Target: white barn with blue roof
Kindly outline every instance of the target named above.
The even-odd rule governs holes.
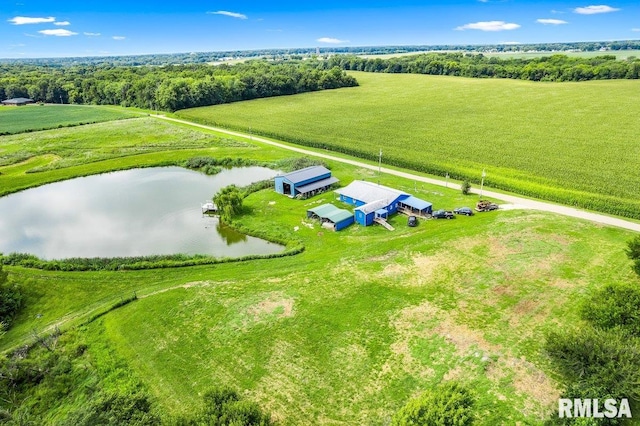
[[[317,193],[325,191],[332,185],[340,181],[336,178],[331,176],[331,171],[322,166],[313,166],[275,177],[275,188],[276,192],[292,197],[300,196],[305,197],[311,196]]]

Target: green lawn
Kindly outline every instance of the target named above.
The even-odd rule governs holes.
[[[176,114],[188,119],[271,136],[292,142],[331,149],[375,160],[382,148],[382,163],[402,166],[443,176],[447,173],[479,183],[483,168],[487,174],[485,185],[610,213],[640,218],[640,146],[638,142],[640,105],[635,95],[640,88],[640,81],[616,80],[575,83],[540,83],[524,81],[396,74],[353,73],[361,87],[266,99],[180,111]]]
[[[0,134],[13,134],[31,131],[73,126],[83,124],[116,120],[133,117],[135,113],[123,109],[111,107],[66,105],[28,105],[20,107],[0,107]]]
[[[300,239],[306,248],[302,255],[199,267],[120,272],[50,272],[11,267],[10,278],[25,282],[26,304],[15,325],[0,341],[2,351],[34,338],[32,334],[58,326],[65,331],[135,292],[139,299],[73,331],[73,344],[85,343],[87,356],[78,365],[78,382],[69,382],[70,399],[60,398],[49,410],[49,421],[61,421],[72,406],[82,406],[90,395],[81,396],[82,389],[111,388],[138,381],[148,390],[161,413],[168,415],[193,412],[205,390],[220,383],[230,385],[271,413],[283,425],[312,424],[384,425],[409,398],[443,380],[458,380],[472,388],[476,396],[479,424],[540,424],[556,405],[559,389],[540,351],[545,330],[578,326],[578,303],[584,294],[605,283],[635,280],[623,250],[632,233],[545,213],[521,210],[499,211],[446,221],[422,221],[417,228],[406,227],[406,216],[392,216],[393,233],[378,226],[363,228],[355,225],[335,234],[304,218],[308,207],[335,200],[335,194],[327,193],[308,200],[293,200],[266,189],[245,199],[246,214],[239,219],[244,226]],[[23,145],[38,163],[54,155],[75,165],[26,174],[28,167],[23,162],[0,168],[2,188],[13,188],[124,167],[153,165],[198,154],[247,157],[260,160],[290,157],[291,153],[250,141],[241,141],[145,118],[138,121],[144,132],[123,126],[97,137],[101,124],[39,133],[41,142],[0,136],[0,148],[9,153]],[[409,191],[443,209],[473,204],[477,198],[448,189],[382,175],[380,183]],[[81,156],[101,151],[118,139],[133,149],[157,141],[157,149],[83,163]],[[356,178],[378,180],[375,172],[337,163],[329,165],[344,185]],[[191,145],[175,150],[168,135],[184,135]],[[71,138],[82,148],[80,155],[67,146]],[[37,405],[37,396],[19,403]]]

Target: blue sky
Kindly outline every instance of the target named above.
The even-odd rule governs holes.
[[[530,43],[640,39],[640,4],[639,0],[601,1],[493,0],[414,1],[410,0],[384,1],[347,1],[327,0],[315,2],[218,1],[182,2],[109,0],[102,2],[67,0],[50,1],[0,0],[0,58],[15,58],[116,55],[303,47],[401,45]]]

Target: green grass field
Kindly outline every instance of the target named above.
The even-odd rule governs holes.
[[[640,81],[595,81],[580,83],[537,83],[524,81],[395,74],[353,73],[360,83],[359,87],[186,110],[176,113],[181,117],[245,131],[251,131],[293,142],[347,152],[364,158],[377,159],[379,149],[383,151],[382,163],[402,166],[443,176],[447,173],[479,183],[483,168],[487,173],[485,184],[493,187],[601,211],[638,218],[640,214],[640,122],[634,118],[640,113],[640,107],[634,95],[640,87]]]
[[[65,105],[29,105],[20,107],[0,107],[0,134],[13,134],[31,131],[73,126],[83,124],[117,120],[135,116],[135,113],[120,108],[91,106]]]
[[[72,331],[60,351],[73,352],[80,342],[86,345],[85,357],[64,385],[67,393],[45,409],[43,422],[56,424],[71,410],[87,404],[84,389],[123,387],[139,381],[165,416],[193,412],[205,390],[220,383],[230,385],[271,413],[283,425],[314,424],[383,425],[410,398],[444,380],[459,380],[475,391],[479,424],[540,424],[557,404],[559,388],[540,351],[545,330],[579,326],[578,305],[583,295],[606,283],[636,280],[623,250],[632,233],[550,214],[521,210],[499,211],[448,221],[424,221],[416,228],[407,228],[405,216],[392,217],[393,233],[379,227],[352,227],[335,234],[304,218],[308,207],[335,200],[331,192],[306,200],[292,200],[267,189],[246,199],[247,212],[239,221],[251,229],[269,230],[304,242],[305,252],[291,257],[197,267],[121,272],[55,272],[9,267],[10,277],[25,284],[26,302],[15,326],[0,338],[0,350],[5,351],[33,339],[33,333],[55,328]],[[291,153],[252,141],[230,139],[208,132],[146,118],[119,122],[107,131],[99,124],[21,135],[0,137],[0,156],[23,150],[34,157],[0,167],[0,186],[8,191],[27,186],[125,167],[155,165],[196,155],[237,156],[261,160],[291,157]],[[444,188],[382,175],[380,183],[411,192],[442,209],[473,204],[477,198]],[[330,163],[334,174],[345,184],[356,178],[379,179],[373,171]],[[135,291],[139,299],[81,327],[76,326]],[[16,405],[33,408],[47,394],[36,389]],[[68,165],[25,174],[34,165],[41,167],[52,159]],[[92,159],[109,150],[116,150],[112,157]],[[179,138],[188,146],[171,144]],[[122,156],[122,147],[133,148]]]

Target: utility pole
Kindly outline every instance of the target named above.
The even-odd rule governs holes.
[[[380,148],[379,155],[379,163],[378,180],[378,184],[380,184],[379,179],[380,179],[381,169],[381,161],[382,155],[382,151]]]
[[[482,198],[483,190],[484,178],[486,177],[486,173],[484,169],[483,168],[482,176],[480,192],[480,199]]]
[[[445,182],[445,188],[448,188],[448,183],[449,175],[447,171],[445,178],[446,179]]]

